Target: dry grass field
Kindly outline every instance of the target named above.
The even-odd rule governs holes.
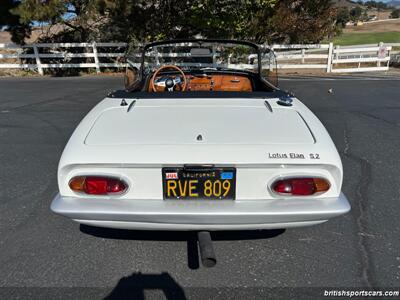
[[[349,45],[368,44],[372,44],[381,42],[390,43],[400,43],[400,19],[389,19],[381,21],[377,22],[368,22],[358,26],[348,26],[344,29],[342,34],[338,36],[333,39],[333,43],[339,45]]]
[[[390,20],[379,22],[364,23],[363,25],[359,26],[348,26],[344,29],[343,33],[362,33],[383,32],[400,32],[400,19],[390,19]]]

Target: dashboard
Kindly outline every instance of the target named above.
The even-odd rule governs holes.
[[[186,91],[220,91],[243,92],[248,92],[253,91],[251,80],[247,76],[243,75],[211,74],[213,75],[202,74],[196,75],[186,74]],[[181,89],[181,84],[183,81],[181,75],[162,75],[154,77],[154,86],[157,92],[163,92],[166,90],[165,83],[168,79],[172,79],[174,83],[177,83],[175,90],[178,91]],[[150,83],[149,88],[149,92],[153,91]]]

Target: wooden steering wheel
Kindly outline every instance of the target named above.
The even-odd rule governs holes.
[[[174,91],[175,85],[179,85],[181,89],[181,91],[185,91],[187,85],[187,81],[186,77],[184,73],[179,67],[172,65],[164,65],[157,69],[154,73],[152,77],[150,82],[153,92],[158,92],[156,85],[165,87],[168,91]],[[168,78],[164,81],[159,82],[155,85],[155,80],[159,73],[165,69],[174,69],[178,71],[183,79],[183,83],[182,80],[178,77],[170,77]]]

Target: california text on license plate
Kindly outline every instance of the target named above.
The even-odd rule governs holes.
[[[163,184],[163,189],[164,199],[228,199],[235,200],[236,173],[236,169],[225,167],[217,168],[162,168]]]

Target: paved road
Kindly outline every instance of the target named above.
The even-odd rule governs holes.
[[[0,286],[27,287],[104,287],[100,290],[71,289],[65,290],[53,289],[53,293],[94,293],[98,297],[118,293],[121,287],[135,285],[140,290],[161,288],[166,294],[173,287],[183,288],[183,292],[176,291],[171,298],[208,291],[212,295],[216,290],[195,289],[195,287],[210,287],[229,288],[228,292],[240,292],[234,287],[322,287],[399,286],[400,278],[400,149],[400,81],[385,76],[376,80],[364,77],[337,80],[309,78],[281,80],[283,88],[291,90],[311,108],[326,126],[338,148],[343,160],[345,175],[343,188],[353,207],[351,213],[318,226],[287,230],[283,233],[275,231],[219,233],[214,235],[218,264],[213,269],[199,268],[191,234],[183,233],[133,232],[96,229],[85,227],[49,212],[50,202],[57,191],[56,174],[57,164],[64,146],[73,130],[83,116],[110,90],[120,88],[122,80],[118,77],[80,78],[56,78],[0,79]],[[33,290],[17,290],[28,294]],[[327,93],[331,87],[334,93]],[[44,292],[39,288],[35,293]]]

